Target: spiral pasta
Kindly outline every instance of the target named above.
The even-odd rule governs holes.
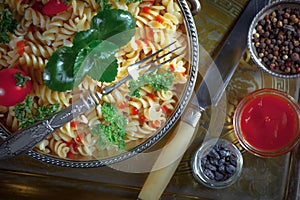
[[[118,72],[116,81],[128,75],[128,67],[176,40],[173,49],[180,48],[177,52],[183,54],[160,68],[161,72],[171,71],[174,76],[174,81],[169,90],[156,91],[151,87],[147,85],[140,88],[141,98],[130,96],[128,82],[122,85],[107,95],[103,96],[102,101],[109,103],[116,107],[119,113],[123,114],[127,119],[125,143],[129,146],[133,143],[151,137],[159,128],[165,124],[169,117],[175,109],[180,97],[180,92],[176,91],[177,85],[183,85],[187,82],[189,62],[185,58],[188,44],[184,37],[183,20],[178,3],[174,0],[153,1],[144,1],[127,4],[122,1],[110,1],[114,8],[126,10],[132,14],[136,21],[136,33],[129,43],[122,47],[116,55],[118,62]],[[53,52],[62,46],[71,46],[75,33],[89,28],[91,20],[98,12],[100,7],[96,0],[72,1],[69,9],[53,16],[44,15],[32,7],[36,3],[46,4],[49,0],[7,0],[6,4],[19,23],[15,32],[11,37],[9,44],[0,44],[0,70],[13,67],[20,68],[31,77],[33,84],[30,96],[34,98],[35,107],[48,105],[59,104],[61,109],[68,107],[84,93],[99,91],[109,84],[94,80],[87,76],[73,91],[61,92],[53,91],[44,85],[43,76],[44,69]],[[66,124],[47,137],[36,146],[36,150],[46,154],[56,155],[61,158],[76,159],[89,159],[95,156],[107,156],[114,155],[118,150],[117,146],[107,145],[100,146],[97,142],[99,138],[91,133],[91,128],[102,122],[104,117],[99,104],[93,109],[79,116],[73,121]],[[0,106],[0,120],[9,129],[14,132],[20,125],[14,114],[14,106],[8,107]],[[19,53],[16,47],[19,41],[25,42],[24,52]],[[157,63],[161,63],[173,55],[169,55]],[[164,50],[160,55],[168,52]],[[135,110],[134,115],[131,110]]]

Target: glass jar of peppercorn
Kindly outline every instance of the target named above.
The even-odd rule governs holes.
[[[282,78],[295,78],[300,77],[300,1],[282,0],[268,5],[264,8],[255,16],[249,29],[248,38],[248,46],[252,59],[258,66],[271,75]]]
[[[201,147],[197,150],[193,157],[192,161],[193,175],[199,182],[208,187],[218,189],[227,187],[231,185],[239,179],[242,170],[243,162],[243,158],[241,153],[235,145],[226,140],[222,139],[214,138],[216,139],[211,139],[203,143]]]

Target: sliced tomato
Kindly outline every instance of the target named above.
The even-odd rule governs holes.
[[[127,107],[127,103],[124,101],[118,101],[117,104],[118,108],[123,109],[125,109]]]
[[[73,154],[70,150],[67,154],[67,158],[70,159],[75,159],[76,158],[75,154]]]
[[[150,14],[151,9],[149,8],[151,7],[146,6],[142,8],[142,12],[146,14]]]
[[[76,137],[76,139],[75,139],[77,143],[82,143],[82,142],[84,135],[83,133],[79,133]]]
[[[9,68],[0,71],[0,105],[7,106],[13,106],[23,101],[30,92],[32,87],[32,85],[31,78],[23,71],[19,69],[13,68]]]
[[[72,121],[71,120],[70,125],[72,129],[77,129],[79,124],[80,123],[76,121]]]
[[[162,24],[164,21],[163,17],[161,15],[157,15],[155,18],[156,21]]]
[[[25,42],[23,40],[19,40],[21,41],[16,42],[16,49],[19,55],[22,56],[24,54],[25,50]]]
[[[166,114],[168,111],[168,107],[164,105],[164,106],[161,107],[163,113]]]
[[[145,115],[140,115],[138,121],[139,119],[139,123],[142,124],[144,123],[146,119]]]
[[[140,112],[139,111],[136,107],[131,107],[130,110],[130,114],[132,115],[136,115]]]
[[[173,64],[172,65],[171,63],[169,67],[171,72],[174,72],[175,70],[175,68]]]
[[[154,101],[156,97],[153,93],[149,93],[147,96],[152,100]]]

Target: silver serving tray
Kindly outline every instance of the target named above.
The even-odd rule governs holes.
[[[189,74],[189,78],[183,91],[180,99],[176,108],[173,113],[164,126],[160,129],[151,137],[137,146],[126,152],[107,158],[100,159],[94,160],[71,160],[60,158],[50,155],[44,154],[34,150],[28,151],[26,154],[38,160],[46,163],[63,167],[80,168],[88,168],[99,167],[103,166],[108,165],[122,161],[140,153],[149,148],[167,134],[169,130],[173,127],[178,120],[182,114],[193,92],[194,87],[196,82],[198,70],[199,54],[199,46],[198,41],[197,30],[193,19],[193,15],[200,11],[200,5],[198,0],[189,0],[192,10],[189,7],[185,0],[178,0],[179,5],[182,13],[184,17],[184,22],[187,34],[188,41],[190,49],[189,56],[190,67]],[[5,129],[3,125],[0,124],[0,137],[4,140],[10,133]]]

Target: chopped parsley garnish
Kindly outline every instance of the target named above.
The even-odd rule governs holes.
[[[10,41],[8,33],[14,33],[15,30],[18,24],[16,20],[14,18],[11,12],[10,12],[6,9],[5,8],[5,1],[3,0],[2,3],[2,8],[0,12],[0,43],[3,44],[7,43]]]
[[[15,111],[15,115],[18,120],[20,124],[19,128],[21,129],[29,126],[30,125],[34,124],[34,123],[44,119],[49,116],[55,112],[59,110],[59,103],[47,106],[41,106],[35,107],[34,104],[34,100],[29,96],[28,95],[24,101],[24,102],[17,104],[14,111]]]
[[[125,148],[125,140],[126,133],[125,129],[127,124],[127,122],[126,118],[118,113],[115,107],[108,103],[104,103],[101,108],[102,113],[104,118],[104,121],[100,124],[95,125],[91,130],[93,135],[99,136],[98,137],[98,141],[96,142],[100,145],[104,145],[106,144],[106,140],[112,144],[117,146],[120,150]]]
[[[136,80],[131,80],[129,83],[130,96],[135,96],[139,98],[141,97],[140,90],[143,87],[147,85],[151,86],[155,91],[166,90],[170,89],[169,88],[172,84],[174,79],[174,75],[169,71],[166,72],[162,74],[153,74],[138,76],[140,77]]]

